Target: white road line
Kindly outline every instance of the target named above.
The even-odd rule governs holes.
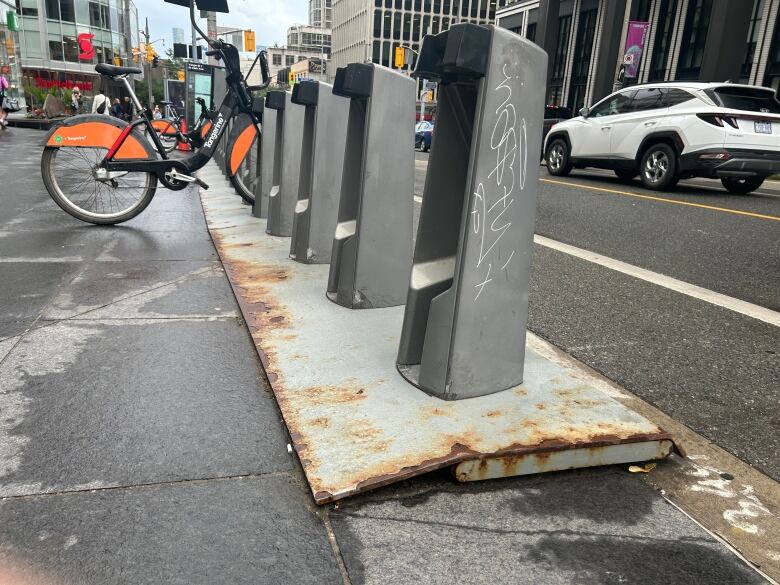
[[[731,297],[651,271],[632,265],[554,240],[536,234],[533,241],[538,244],[599,265],[668,289],[730,310],[767,323],[780,327],[780,313],[773,310]]]

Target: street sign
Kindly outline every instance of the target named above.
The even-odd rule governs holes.
[[[6,13],[6,20],[7,26],[10,31],[17,32],[21,29],[20,28],[17,14],[15,10],[8,10]]]

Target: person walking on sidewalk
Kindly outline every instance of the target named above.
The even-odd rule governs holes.
[[[113,103],[110,110],[111,116],[121,119],[122,117],[122,107],[119,98],[114,98]]]
[[[105,95],[101,88],[95,96],[93,100],[92,107],[92,113],[102,114],[109,115],[109,108],[110,100]]]
[[[4,128],[8,125],[7,121],[8,111],[5,107],[5,99],[7,92],[10,88],[10,84],[5,76],[0,74],[0,128]]]

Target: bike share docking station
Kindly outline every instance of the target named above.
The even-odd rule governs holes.
[[[295,206],[297,201],[302,145],[303,120],[304,110],[298,107],[292,107],[291,95],[283,91],[270,91],[266,97],[265,108],[276,110],[274,134],[272,184],[268,197],[267,233],[271,235],[287,237],[292,235],[292,228]]]
[[[337,70],[332,93],[349,99],[349,112],[337,223],[333,244],[327,294],[337,304],[356,309],[396,306],[404,302],[411,260],[412,242],[414,175],[414,145],[415,84],[412,79],[395,71],[369,63],[355,64]]]
[[[312,80],[302,80],[294,85],[291,102],[305,107],[298,197],[294,215],[290,256],[294,260],[305,263],[330,263],[333,238],[336,226],[342,173],[344,164],[344,149],[331,146],[345,144],[349,101],[333,94],[333,86]]]
[[[459,482],[663,458],[675,448],[670,435],[602,390],[604,382],[550,345],[525,331],[540,146],[547,55],[536,45],[505,29],[460,24],[424,42],[415,75],[438,81],[440,102],[413,259],[411,229],[414,81],[375,64],[353,64],[338,73],[333,93],[349,98],[348,136],[330,136],[322,148],[346,151],[331,266],[290,261],[290,243],[261,235],[265,224],[213,190],[201,192],[208,223],[255,343],[316,502],[321,504],[444,467],[451,467]],[[325,288],[336,295],[337,304],[326,299]]]

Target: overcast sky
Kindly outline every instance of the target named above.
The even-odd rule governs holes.
[[[286,31],[289,26],[299,23],[306,23],[308,19],[308,0],[228,0],[230,10],[228,14],[218,13],[217,18],[217,25],[254,30],[256,33],[256,41],[258,45],[271,45],[275,42],[281,44],[286,43]],[[185,42],[189,41],[191,33],[188,10],[183,7],[168,3],[163,0],[133,0],[138,10],[140,28],[144,28],[148,16],[151,39],[165,38],[165,49],[172,47],[172,28],[177,27],[185,30]],[[157,42],[158,51],[164,54],[165,50],[161,51]],[[205,29],[205,20],[201,28]]]

